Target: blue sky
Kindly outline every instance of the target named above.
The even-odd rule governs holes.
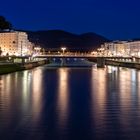
[[[102,35],[110,39],[123,39],[140,38],[140,7],[139,9],[140,2],[137,0],[130,1],[132,0],[11,0],[7,1],[2,1],[1,3],[0,14],[4,16],[13,24],[15,28],[19,29],[32,30],[41,30],[60,29],[74,33],[79,34],[89,32],[94,32]]]

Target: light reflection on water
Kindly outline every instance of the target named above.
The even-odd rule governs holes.
[[[91,107],[92,111],[92,118],[93,116],[92,120],[94,121],[95,120],[96,133],[100,136],[103,131],[103,130],[100,129],[105,129],[104,126],[105,128],[104,120],[106,113],[106,84],[107,84],[106,81],[106,71],[103,69],[92,69],[91,78],[92,76],[91,83],[91,98],[92,98],[91,102],[92,108]],[[93,130],[95,131],[94,128]]]
[[[58,80],[59,81],[58,84],[59,82],[58,86],[57,105],[56,104],[57,108],[58,113],[59,111],[58,116],[59,126],[63,127],[63,129],[67,120],[68,114],[68,105],[69,99],[68,101],[69,95],[69,90],[68,75],[69,77],[68,73],[69,69],[65,69],[61,68],[58,71],[58,77],[59,75]]]
[[[45,66],[31,70],[4,75],[0,76],[0,139],[34,139],[41,140],[50,139],[48,140],[57,139],[71,140],[75,138],[80,140],[85,139],[128,139],[137,139],[140,135],[140,71],[132,69],[108,66],[103,69],[97,69],[96,67],[88,68],[48,68]]]

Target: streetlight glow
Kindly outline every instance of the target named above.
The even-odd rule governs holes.
[[[62,47],[61,50],[63,51],[63,55],[66,49],[66,47]]]

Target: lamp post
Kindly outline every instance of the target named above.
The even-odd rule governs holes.
[[[38,55],[40,54],[41,47],[35,47],[34,50],[35,50],[35,54]]]
[[[61,60],[61,65],[63,66],[65,62],[65,60],[64,56],[63,57]],[[63,47],[60,49],[63,51],[63,56],[65,52],[66,48],[64,47]]]
[[[61,49],[63,52],[63,56],[64,54],[64,53],[66,49],[67,48],[63,47]]]

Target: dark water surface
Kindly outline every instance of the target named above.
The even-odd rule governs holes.
[[[132,69],[123,68],[107,66],[105,69],[97,69],[96,66],[91,68],[53,68],[45,66],[29,70],[0,76],[0,140],[95,140],[140,140],[140,71]]]

